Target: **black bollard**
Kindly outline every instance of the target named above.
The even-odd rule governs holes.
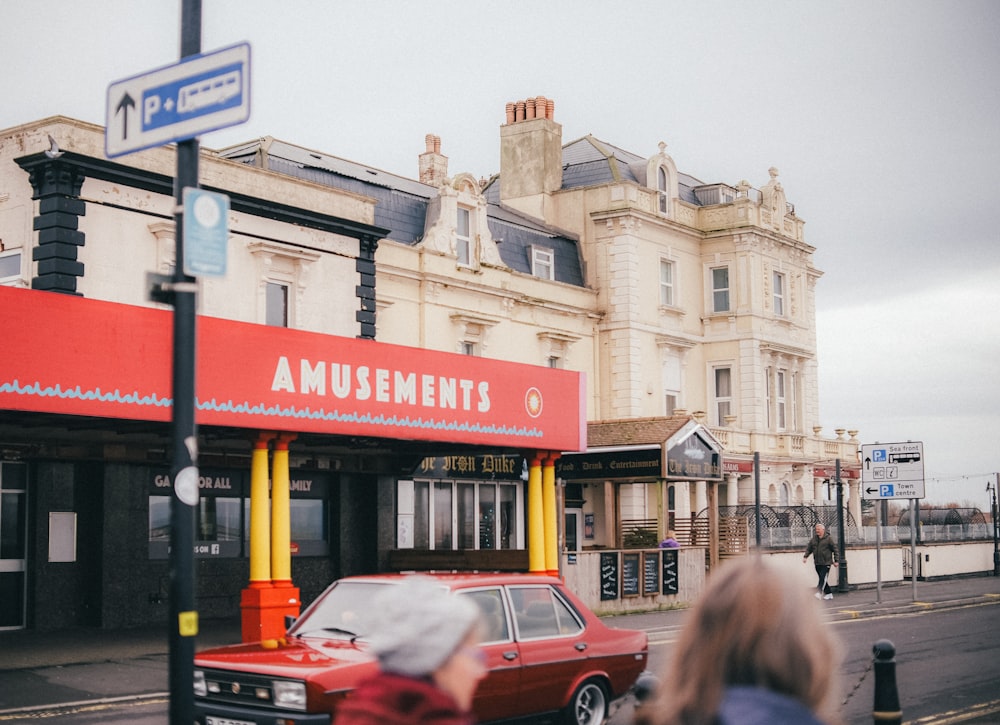
[[[873,645],[875,679],[874,690],[873,722],[877,725],[901,725],[902,715],[896,681],[895,647],[889,640],[879,640]]]

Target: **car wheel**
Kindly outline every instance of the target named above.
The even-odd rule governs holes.
[[[595,678],[582,683],[574,693],[565,711],[564,722],[568,725],[601,725],[606,719],[608,707],[608,698],[607,691],[603,683]]]

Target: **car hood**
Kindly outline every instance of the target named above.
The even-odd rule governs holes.
[[[195,667],[252,672],[262,674],[303,677],[307,677],[312,670],[328,672],[334,669],[359,668],[375,668],[375,658],[348,640],[317,638],[292,638],[206,649],[195,654]]]

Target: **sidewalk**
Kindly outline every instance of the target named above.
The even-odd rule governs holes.
[[[28,710],[52,704],[116,698],[161,695],[168,690],[169,641],[165,624],[152,627],[113,631],[85,628],[40,633],[24,630],[0,632],[0,714],[16,710]],[[988,576],[917,582],[915,601],[911,582],[883,586],[880,593],[875,587],[850,590],[822,603],[831,621],[877,616],[887,616],[915,611],[979,604],[1000,604],[1000,578]],[[240,621],[234,620],[203,620],[196,641],[196,650],[240,642]],[[686,609],[608,617],[606,621],[613,626],[651,630],[682,623]]]

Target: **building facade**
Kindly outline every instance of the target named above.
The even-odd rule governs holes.
[[[535,520],[546,530],[543,492],[551,487],[552,452],[585,447],[580,372],[387,344],[376,339],[374,250],[390,231],[375,223],[377,199],[222,159],[202,151],[200,185],[229,196],[226,275],[197,279],[196,412],[199,477],[193,503],[198,610],[204,618],[236,615],[249,599],[246,592],[295,585],[294,603],[308,602],[335,577],[385,568],[397,541],[490,549],[503,565],[528,568],[529,555],[539,548],[542,570],[556,557],[525,532]],[[172,148],[151,149],[115,162],[103,158],[103,128],[57,117],[0,132],[0,326],[7,344],[0,363],[0,628],[51,628],[80,624],[117,628],[166,619],[172,496],[179,488],[171,473],[171,309],[152,295],[149,275],[170,272],[176,261]],[[474,489],[456,483],[444,517],[445,488],[430,489],[439,502],[430,523],[418,504],[429,490],[413,480],[425,459],[475,463],[484,478]],[[410,510],[399,507],[399,480],[412,482]]]

